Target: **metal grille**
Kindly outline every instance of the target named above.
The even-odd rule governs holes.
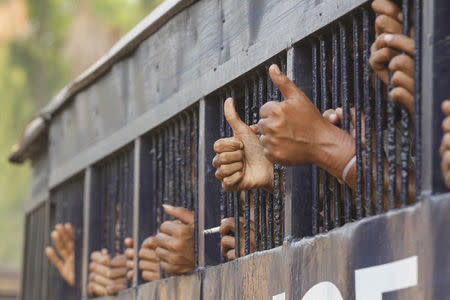
[[[417,134],[410,130],[411,122],[407,108],[397,106],[388,96],[390,88],[385,86],[376,76],[369,65],[370,47],[375,38],[374,33],[375,16],[369,6],[363,6],[317,33],[306,42],[311,45],[312,77],[312,101],[323,113],[328,109],[342,107],[343,113],[342,128],[348,132],[354,126],[353,134],[355,139],[356,157],[356,187],[352,191],[348,185],[342,185],[325,171],[313,166],[312,173],[313,183],[312,224],[313,234],[324,232],[354,220],[413,204],[416,200],[410,198],[408,191],[409,182],[415,175],[414,168],[415,154],[413,143],[418,143]],[[404,15],[408,15],[409,8],[408,1],[403,2]],[[415,127],[420,126],[420,115],[415,111]],[[354,110],[355,123],[351,125],[351,110]],[[406,29],[405,33],[409,33],[408,24],[404,24]]]
[[[144,190],[141,199],[139,245],[148,237],[157,233],[163,222],[172,218],[164,213],[162,205],[167,204],[179,207],[183,207],[194,212],[194,219],[195,247],[194,251],[196,266],[198,262],[198,238],[197,234],[198,228],[198,165],[199,125],[198,104],[185,110],[152,131],[144,137],[143,142],[142,174],[148,183],[141,182],[141,190]],[[162,277],[167,277],[166,273],[162,272]]]
[[[284,235],[283,220],[284,195],[285,169],[274,164],[274,190],[272,195],[261,188],[249,191],[228,193],[221,189],[219,197],[220,205],[220,219],[235,217],[235,228],[239,228],[240,218],[243,217],[244,222],[243,226],[244,240],[243,246],[245,255],[250,254],[251,250],[250,244],[251,210],[253,210],[253,219],[255,235],[255,251],[271,249],[282,244]],[[232,131],[224,116],[224,102],[228,97],[232,97],[238,112],[247,125],[256,124],[259,119],[259,110],[267,101],[281,101],[282,97],[277,87],[273,85],[268,73],[269,66],[273,63],[278,64],[283,72],[286,72],[286,54],[280,54],[244,76],[215,93],[211,98],[216,98],[219,104],[219,138],[232,137]],[[240,230],[235,230],[235,245],[236,257],[240,257]]]
[[[43,249],[45,249],[48,231],[48,224],[46,221],[47,217],[46,208],[46,204],[40,206],[30,213],[26,218],[25,252],[23,264],[24,266],[22,278],[22,299],[43,299],[45,281],[42,275],[47,264],[47,259]]]
[[[62,278],[58,271],[51,264],[49,270],[49,275],[48,288],[49,294],[47,299],[80,299],[81,295],[81,266],[83,242],[83,200],[84,176],[79,176],[70,180],[52,191],[51,196],[51,209],[50,230],[46,230],[45,234],[50,235],[51,230],[53,230],[56,224],[60,224],[71,223],[74,229],[75,279],[75,283],[74,287],[70,287]]]
[[[133,208],[134,152],[132,147],[128,146],[117,153],[106,159],[94,167],[92,186],[92,191],[90,219],[91,228],[94,229],[90,232],[89,253],[101,249],[106,248],[112,256],[124,253],[124,239],[133,236]]]

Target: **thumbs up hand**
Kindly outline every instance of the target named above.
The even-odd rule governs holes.
[[[232,191],[246,190],[256,188],[263,188],[270,192],[273,190],[273,165],[264,155],[263,148],[255,132],[256,128],[252,128],[243,122],[236,111],[233,103],[233,99],[230,98],[225,101],[224,108],[225,117],[233,131],[234,137],[221,139],[215,142],[214,149],[217,154],[214,158],[212,164],[217,170],[215,175],[222,183],[223,190]]]
[[[270,77],[285,98],[283,102],[270,101],[260,108],[260,120],[257,125],[261,134],[260,140],[267,158],[273,163],[288,166],[313,163],[326,170],[336,177],[340,177],[345,166],[355,153],[353,138],[345,132],[325,120],[319,111],[302,91],[285,75],[281,73],[277,65],[272,65],[269,70]]]

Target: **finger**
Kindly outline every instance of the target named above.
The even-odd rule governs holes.
[[[156,261],[158,261],[158,258],[156,254],[155,250],[152,249],[152,250],[145,248],[141,248],[141,249],[139,252],[139,258],[143,260]]]
[[[93,263],[91,268],[93,273],[99,274],[105,277],[109,277],[108,275],[110,270],[109,267],[105,266],[101,264],[95,263]]]
[[[392,48],[382,48],[372,53],[369,60],[370,64],[375,71],[386,69],[389,63],[393,58],[399,54],[399,52],[391,49]]]
[[[442,123],[442,128],[444,132],[449,132],[450,130],[450,118],[448,117],[444,119]]]
[[[126,259],[125,255],[116,255],[111,261],[111,267],[117,268],[118,267],[126,267]]]
[[[158,262],[154,261],[141,260],[140,262],[139,260],[139,269],[143,271],[152,271],[156,272],[159,271],[160,267],[159,264],[159,260]]]
[[[101,285],[94,282],[89,284],[91,285],[91,286],[90,290],[91,289],[94,295],[99,296],[107,296],[107,291],[105,287]]]
[[[156,239],[158,247],[161,247],[170,250],[175,250],[174,247],[174,238],[162,232],[161,232],[156,235]]]
[[[412,56],[414,56],[415,50],[415,43],[414,39],[402,34],[388,34],[384,35],[384,40],[387,46],[395,49],[402,52],[406,52],[408,54]]]
[[[236,185],[241,181],[243,177],[243,173],[240,171],[237,172],[228,177],[223,178],[222,183],[222,187],[225,191],[230,192],[234,191],[237,189]]]
[[[339,125],[339,120],[335,110],[333,109],[328,109],[323,113],[323,117],[329,122],[335,125]]]
[[[243,149],[243,143],[238,139],[234,137],[229,137],[231,138],[224,138],[217,140],[214,144],[214,150],[216,153],[229,152]]]
[[[221,165],[229,164],[237,162],[242,162],[244,159],[244,154],[243,150],[238,150],[236,151],[228,152],[224,152],[218,155],[219,156],[219,160]]]
[[[132,260],[134,257],[134,249],[132,248],[127,248],[125,251],[125,255],[127,259]]]
[[[72,254],[74,249],[74,230],[72,224],[68,223],[67,222],[64,226],[65,231],[68,239],[67,247],[66,247],[69,254]]]
[[[129,237],[127,237],[126,239],[125,237],[124,243],[127,248],[133,248],[133,239]]]
[[[448,172],[450,168],[450,151],[445,151],[443,157],[442,156],[441,167],[442,171],[444,174],[448,173]]]
[[[226,235],[228,236],[223,236],[221,240],[221,252],[224,256],[230,249],[234,249],[235,244],[235,240],[234,236],[230,236]]]
[[[270,118],[268,117],[276,115],[274,116],[280,115],[281,111],[282,102],[274,101],[270,101],[266,103],[260,108],[260,116],[261,118],[258,123],[258,128],[261,134],[265,134],[264,133],[261,129],[260,125],[261,119]]]
[[[56,268],[59,272],[61,272],[63,268],[63,262],[57,257],[56,253],[52,247],[48,247],[45,249],[45,253],[48,258],[50,261]]]
[[[274,133],[271,127],[271,119],[267,118],[261,118],[258,122],[257,124],[260,132],[262,134],[259,136],[270,134]]]
[[[442,102],[441,107],[442,111],[446,116],[450,116],[450,100],[446,100]]]
[[[107,277],[111,279],[115,279],[119,277],[125,277],[128,271],[126,267],[121,267],[123,268],[112,268],[108,270],[107,275],[108,275]]]
[[[258,124],[254,124],[249,126],[252,131],[257,135],[258,135],[260,134],[259,129],[257,125]]]
[[[133,270],[134,268],[134,261],[132,260],[127,260],[126,262],[126,266],[128,270]]]
[[[175,264],[174,257],[171,252],[166,249],[161,247],[157,247],[155,251],[156,251],[156,254],[160,260],[160,261],[164,261],[169,263],[171,264]]]
[[[60,235],[56,230],[55,230],[51,232],[51,237],[52,241],[56,248],[56,250],[63,260],[68,258],[68,254],[66,250]]]
[[[216,154],[213,159],[212,164],[213,167],[217,169],[218,168],[219,168],[221,164],[220,159],[220,154]]]
[[[168,235],[173,236],[179,231],[181,226],[183,226],[183,225],[175,221],[165,221],[160,227],[160,231]]]
[[[166,272],[172,275],[177,275],[176,266],[171,264],[164,261],[161,261],[160,264],[161,268]]]
[[[194,224],[194,216],[193,212],[182,207],[175,207],[170,205],[164,204],[163,203],[163,207],[166,213],[171,216],[179,220],[185,224],[190,225]]]
[[[442,139],[442,140],[440,148],[440,155],[443,156],[444,152],[450,150],[450,133],[445,133]]]
[[[101,275],[95,273],[91,273],[90,276],[91,283],[92,282],[94,282],[99,284],[105,287],[109,284],[109,280],[108,278]]]
[[[143,280],[147,281],[148,282],[156,281],[160,279],[160,274],[158,269],[158,272],[154,272],[144,271],[142,272],[142,276]]]
[[[276,64],[272,64],[269,69],[269,74],[274,85],[276,85],[285,99],[294,99],[298,97],[299,96],[303,97],[303,92],[299,89],[297,87],[286,75],[281,72],[279,68]]]
[[[65,230],[65,227],[61,224],[56,224],[55,226],[55,230],[57,231],[63,246],[64,246],[65,249],[70,239]]]
[[[151,236],[151,237],[146,238],[142,244],[142,247],[150,249],[155,249],[157,246],[155,236]]]
[[[226,253],[226,257],[228,261],[234,260],[235,258],[235,250],[233,249],[231,250],[230,250]]]
[[[106,289],[109,296],[111,296],[115,295],[120,291],[126,289],[126,285],[124,284],[118,284],[112,283],[108,285]]]
[[[127,277],[129,281],[133,281],[133,278],[134,274],[133,270],[130,270],[129,272],[128,270]]]
[[[96,251],[91,254],[91,260],[95,262],[103,265],[108,266],[110,265],[110,258],[109,254],[104,254],[104,252],[103,252]]]
[[[412,94],[414,93],[414,79],[403,72],[401,71],[396,71],[392,76],[391,81],[391,85],[394,87],[402,87]]]
[[[236,172],[239,171],[243,171],[244,165],[242,162],[233,162],[235,163],[227,164],[222,164],[220,168],[219,167],[218,172],[222,178],[230,176]]]
[[[389,94],[392,100],[405,106],[412,115],[414,112],[414,96],[404,88],[402,87],[395,87],[397,88],[392,89],[390,93]]]
[[[233,131],[233,133],[238,132],[243,130],[247,130],[247,126],[240,118],[234,107],[234,102],[232,98],[227,98],[224,104],[224,114],[226,119],[230,126]]]
[[[401,34],[402,32],[402,24],[397,20],[387,15],[378,15],[375,21],[375,26],[377,35],[384,33],[397,34]]]
[[[229,235],[230,233],[234,234],[235,225],[234,222],[234,218],[227,218],[221,220],[221,225],[219,229],[219,233],[223,236]]]
[[[414,61],[412,57],[408,55],[404,54],[400,54],[400,55],[395,56],[390,62],[388,67],[390,71],[394,72],[399,71],[401,71],[405,73],[412,78],[414,78]]]
[[[402,16],[402,12],[401,10],[396,4],[389,0],[376,0],[372,2],[372,7],[373,11],[377,14],[383,14],[395,18],[399,21],[402,21],[403,17]]]

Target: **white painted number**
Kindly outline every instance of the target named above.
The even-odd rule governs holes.
[[[273,296],[272,299],[273,300],[285,300],[285,294],[284,292]]]
[[[322,282],[314,286],[303,296],[302,300],[316,300],[320,299],[333,300],[343,300],[343,298],[339,290],[333,283],[326,281],[327,282]]]

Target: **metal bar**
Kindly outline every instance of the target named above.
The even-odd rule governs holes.
[[[184,117],[183,113],[180,117],[180,127],[181,131],[180,135],[181,143],[181,165],[180,176],[181,176],[180,180],[181,198],[181,202],[183,207],[187,208],[186,185],[186,162],[188,161],[187,157],[188,155],[186,152],[186,148],[188,132],[186,130],[186,126],[184,118]]]
[[[240,257],[240,242],[241,238],[240,229],[240,212],[241,214],[240,203],[239,198],[236,192],[231,195],[233,195],[234,207],[234,211],[235,231],[235,257],[238,258]]]
[[[250,196],[251,198],[253,195],[254,219],[254,223],[255,245],[255,251],[261,250],[260,243],[261,239],[260,230],[260,197],[258,189],[253,189]],[[259,82],[257,77],[252,77],[252,95],[251,116],[252,118],[251,123],[255,125],[258,121],[259,114],[258,105],[259,93],[258,84]]]
[[[82,259],[82,276],[81,281],[82,293],[82,297],[87,296],[88,271],[89,261],[89,242],[91,229],[90,218],[90,205],[91,201],[92,177],[92,167],[88,167],[85,171],[84,176],[84,186],[83,193],[84,191],[83,200],[83,236]]]
[[[225,101],[224,97],[221,93],[219,96],[219,108],[220,106],[219,113],[220,124],[219,127],[220,137],[223,138],[225,137],[225,126],[224,106],[224,101]],[[225,219],[226,215],[227,217],[226,193],[221,187],[220,192],[220,216],[221,220]]]
[[[140,194],[141,184],[140,186],[141,170],[141,154],[143,145],[142,138],[140,137],[135,140],[134,145],[134,150],[133,152],[134,156],[133,165],[134,163],[133,184],[133,216],[132,215],[133,223],[133,228],[132,232],[133,238],[134,244],[133,242],[134,253],[138,254],[140,245],[139,240],[139,227],[141,215],[140,214],[140,201],[155,201],[152,199],[141,199]],[[133,270],[133,274],[132,285],[137,287],[139,279],[139,272],[137,266]],[[138,255],[133,256],[133,265],[138,266]],[[125,243],[122,236],[121,244]],[[153,184],[155,183],[153,179]]]
[[[267,244],[268,243],[267,238],[267,218],[266,220],[267,215],[266,202],[267,193],[262,189],[259,190],[259,195],[260,199],[259,200],[260,204],[261,224],[261,246],[262,250],[266,250],[268,249]]]
[[[400,174],[401,178],[400,197],[401,206],[404,207],[407,205],[408,199],[408,188],[409,170],[408,161],[410,154],[409,132],[410,122],[410,116],[408,110],[403,104],[400,108],[401,116],[401,152],[400,156],[401,162],[401,169]],[[403,35],[410,36],[409,11],[410,11],[409,4],[409,0],[402,0],[403,25]]]
[[[389,209],[395,208],[396,184],[396,148],[396,130],[395,117],[397,113],[397,106],[390,97],[388,92],[387,107],[387,113],[388,147],[387,145],[388,175],[389,180],[388,185],[388,205]],[[388,91],[391,92],[391,74],[389,74],[389,78]]]
[[[186,128],[187,132],[186,139],[187,147],[186,151],[187,155],[187,159],[186,163],[188,168],[187,169],[187,207],[188,211],[193,209],[193,204],[192,183],[191,184],[193,168],[192,170],[192,146],[193,148],[192,141],[193,134],[192,129],[192,121],[191,123],[192,114],[189,112],[187,112],[186,117]]]
[[[312,193],[313,197],[312,202],[312,234],[315,235],[319,232],[319,210],[318,206],[319,202],[319,170],[317,166],[313,164],[312,169]],[[316,107],[320,108],[319,101],[319,92],[320,94],[319,85],[319,73],[318,68],[319,58],[319,53],[318,46],[315,40],[312,45],[312,97],[313,103]]]
[[[245,195],[244,202],[244,255],[250,254],[250,195],[251,191],[244,191]],[[250,125],[250,90],[248,82],[246,80],[244,89],[245,99],[245,113],[244,120],[247,125]]]
[[[367,8],[364,8],[362,12],[363,32],[363,94],[364,104],[365,126],[365,151],[364,155],[365,161],[365,212],[365,216],[370,216],[372,213],[372,183],[373,179],[372,170],[373,165],[372,160],[372,112],[371,89],[371,68],[369,63],[370,53],[370,38],[369,15]]]
[[[320,37],[319,42],[320,46],[319,50],[320,54],[320,71],[321,78],[320,82],[321,86],[321,112],[323,113],[327,110],[329,106],[328,89],[328,75],[326,46],[326,42],[324,37]],[[329,212],[330,194],[329,187],[330,177],[328,173],[323,169],[322,173],[323,203],[323,229],[326,233],[329,229],[330,217]]]
[[[333,109],[337,109],[340,105],[339,104],[339,47],[338,34],[337,30],[333,30],[332,35],[332,103]],[[342,201],[341,196],[341,186],[336,177],[333,182],[333,210],[334,214],[333,223],[334,227],[340,227],[340,206]]]
[[[348,86],[349,82],[348,69],[348,60],[347,37],[347,31],[345,23],[339,23],[340,36],[341,68],[341,87],[343,114],[343,129],[349,132],[350,126],[350,121],[349,117],[350,113],[349,96],[349,90]],[[347,184],[344,187],[344,211],[345,223],[350,222],[352,215],[352,193],[350,188]]]
[[[193,117],[193,175],[191,187],[192,192],[193,196],[194,220],[194,238],[195,242],[194,245],[194,249],[195,265],[198,266],[199,264],[199,238],[202,233],[204,228],[199,226],[199,200],[198,196],[199,172],[198,156],[199,146],[199,127],[198,110],[198,106],[192,109]]]
[[[167,157],[168,155],[169,163],[169,167],[168,171],[169,175],[169,179],[168,183],[169,187],[169,193],[168,197],[169,201],[168,203],[171,205],[176,205],[175,192],[175,187],[174,182],[175,176],[174,169],[175,165],[174,148],[174,129],[173,122],[170,122],[167,126],[167,128],[169,136],[169,145],[168,152],[166,152]]]
[[[375,82],[375,112],[376,134],[376,214],[381,214],[384,210],[384,154],[383,143],[384,141],[383,136],[384,134],[383,129],[384,109],[385,102],[383,98],[383,84],[380,78],[377,75]]]
[[[422,0],[414,0],[414,4],[415,36],[415,70],[415,103],[414,107],[415,109],[414,114],[415,136],[415,177],[416,199],[417,200],[421,194],[422,188],[422,140],[421,127],[422,122],[421,118],[422,114],[421,106],[422,92],[421,94],[422,74],[422,48],[421,50],[422,42]]]
[[[162,204],[164,204],[164,181],[163,179],[165,178],[163,166],[164,165],[163,144],[163,130],[158,130],[157,135],[158,142],[157,149],[157,155],[158,167],[157,165],[158,173],[157,179],[158,183],[158,187],[157,191],[158,201],[157,203],[158,207],[158,221],[156,229],[159,230],[159,226],[162,224],[164,217],[163,209]]]
[[[353,82],[354,86],[355,132],[356,156],[356,195],[355,199],[356,209],[356,219],[358,220],[362,218],[362,205],[363,183],[363,174],[362,149],[361,110],[361,80],[360,82],[361,75],[360,73],[361,69],[360,60],[359,33],[359,27],[358,16],[352,15],[353,39],[353,68],[354,66],[353,75],[354,75]]]
[[[180,146],[180,129],[179,118],[175,119],[173,123],[174,129],[174,171],[175,169],[174,176],[174,198],[175,206],[183,206],[183,204],[181,200],[180,189],[180,183],[181,169]]]
[[[196,158],[196,163],[198,166],[197,178],[198,196],[196,203],[195,212],[197,228],[197,238],[196,242],[197,246],[197,256],[196,258],[197,266],[202,267],[206,266],[205,251],[205,240],[204,233],[205,229],[206,191],[206,161],[207,141],[206,132],[207,128],[206,115],[206,99],[201,99],[199,104],[198,135],[198,158]]]

